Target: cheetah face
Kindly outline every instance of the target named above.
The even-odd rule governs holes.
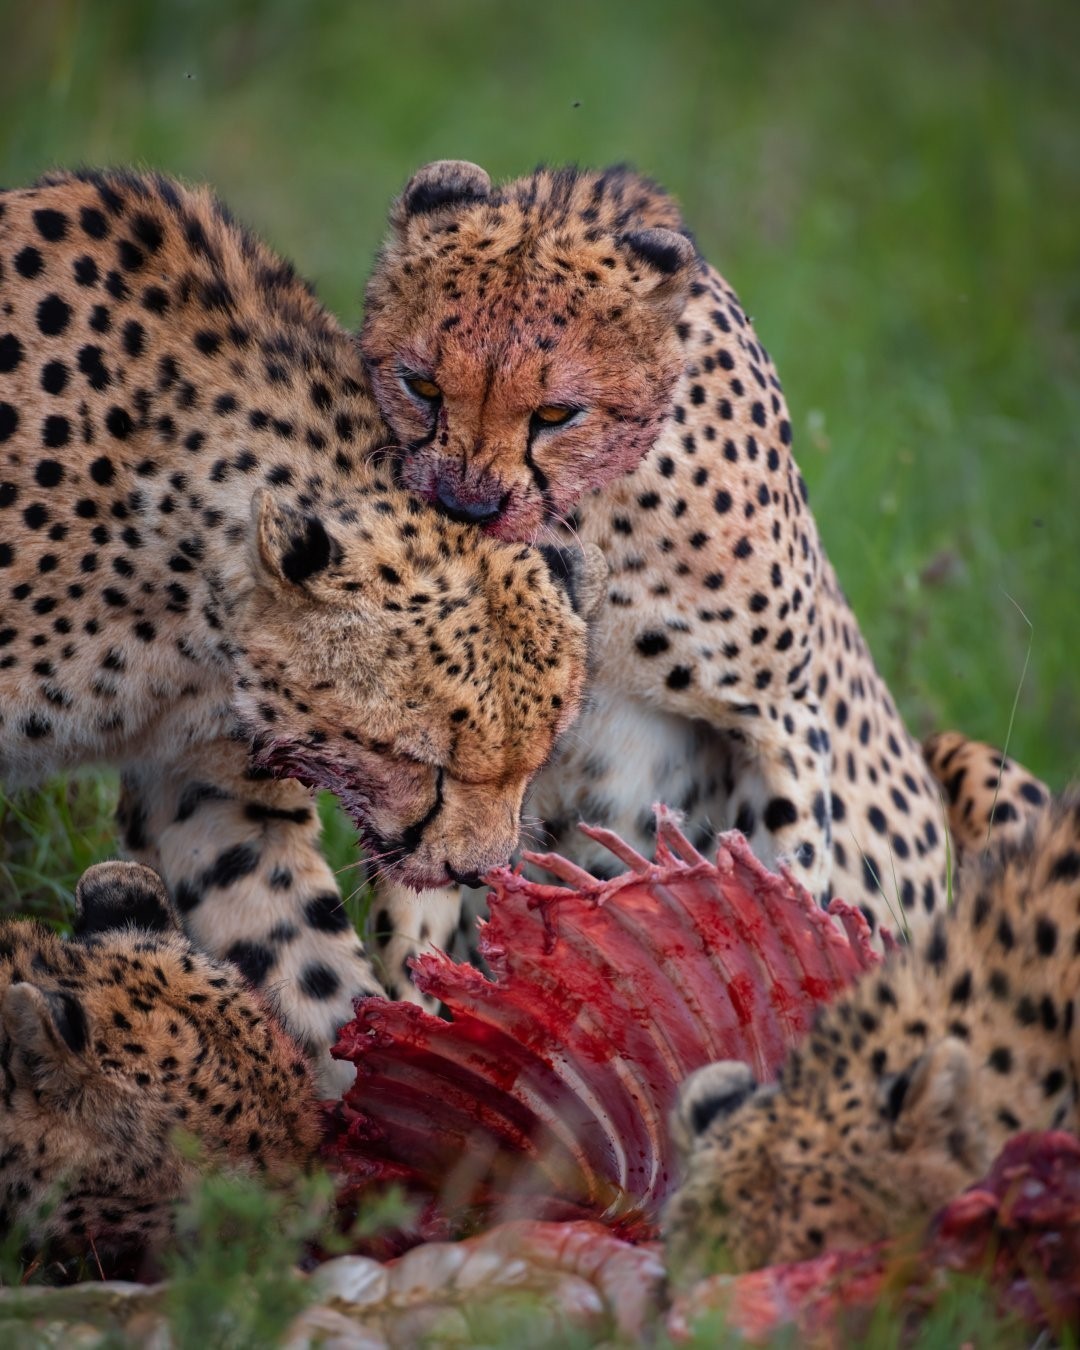
[[[500,539],[531,539],[570,512],[586,491],[634,470],[659,434],[682,363],[675,327],[697,260],[691,242],[676,230],[658,228],[619,233],[589,229],[584,218],[537,232],[527,207],[499,198],[477,166],[442,163],[424,169],[411,181],[395,211],[393,233],[370,285],[361,344],[382,410],[398,441],[401,482],[454,518],[480,525]]]
[[[310,1068],[234,967],[197,953],[180,931],[163,883],[155,873],[136,863],[105,863],[89,869],[77,887],[75,939],[65,942],[33,920],[0,922],[0,1060],[6,1081],[0,1113],[0,1183],[8,1200],[0,1216],[0,1238],[17,1222],[27,1224],[32,1241],[52,1240],[62,1251],[87,1252],[93,1243],[102,1254],[155,1246],[169,1233],[173,1206],[195,1175],[196,1161],[175,1139],[180,1131],[198,1136],[204,1161],[286,1175],[309,1162],[318,1146],[319,1126]]]
[[[335,793],[355,821],[375,867],[416,889],[475,879],[508,860],[517,842],[524,791],[577,711],[587,670],[584,614],[601,596],[606,569],[598,551],[509,549],[426,511],[387,483],[389,510],[361,535],[282,508],[264,496],[256,505],[256,584],[234,615],[239,653],[235,707],[261,767]],[[426,524],[417,544],[404,528],[419,511]]]
[[[746,1066],[733,1060],[707,1066],[690,1077],[682,1088],[673,1133],[684,1159],[684,1179],[668,1205],[663,1221],[671,1271],[684,1284],[720,1270],[744,1270],[807,1259],[827,1251],[850,1250],[921,1229],[943,1202],[980,1177],[990,1162],[990,1149],[978,1117],[974,1074],[968,1046],[948,1036],[899,1073],[877,1080],[865,1065],[865,1079],[841,1086],[834,1077],[800,1080],[798,1087],[758,1086]]]

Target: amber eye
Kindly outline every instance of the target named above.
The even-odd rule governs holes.
[[[534,421],[544,426],[556,426],[564,424],[572,418],[579,409],[560,405],[544,405],[535,410],[533,417]]]
[[[407,375],[402,378],[410,391],[423,400],[430,402],[438,400],[441,396],[441,390],[437,384],[428,378],[417,375]]]

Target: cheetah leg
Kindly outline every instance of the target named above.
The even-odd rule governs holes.
[[[431,1012],[437,1011],[437,1002],[420,993],[412,981],[407,961],[422,952],[434,950],[451,951],[463,910],[461,895],[456,887],[427,890],[419,893],[402,886],[386,882],[377,882],[372,913],[370,940],[376,953],[383,984],[390,997],[412,1002]]]
[[[338,1096],[355,1078],[351,1065],[336,1063],[328,1054],[339,1027],[353,1016],[353,999],[382,993],[363,946],[348,919],[336,881],[319,847],[320,826],[312,795],[297,782],[248,777],[244,749],[224,740],[200,749],[177,764],[144,766],[125,774],[122,808],[126,818],[125,843],[142,860],[150,860],[164,878],[188,934],[203,951],[235,961],[255,987],[262,989],[289,1029],[310,1052],[318,1068],[320,1088],[327,1096]]]
[[[732,785],[729,822],[746,834],[755,855],[770,868],[783,861],[811,894],[824,903],[830,898],[830,878],[832,867],[832,841],[829,738],[814,705],[802,703],[788,709],[789,724],[794,722],[794,730],[781,738],[751,739],[742,728],[732,734]]]

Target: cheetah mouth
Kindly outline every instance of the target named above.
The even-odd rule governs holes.
[[[367,830],[368,799],[363,782],[349,768],[344,762],[314,755],[310,747],[286,740],[269,740],[257,737],[252,741],[251,760],[253,768],[276,778],[293,779],[312,790],[330,790],[345,804],[358,829]]]
[[[449,886],[457,879],[448,865],[423,866],[413,857],[432,812],[420,822],[404,825],[397,838],[387,838],[371,824],[375,803],[370,783],[359,777],[345,761],[314,755],[310,747],[290,741],[255,738],[251,754],[251,764],[258,771],[282,779],[292,779],[312,790],[327,790],[336,797],[355,827],[368,862],[382,877],[399,882],[417,891]],[[441,805],[441,781],[437,805]]]
[[[469,486],[458,480],[447,486],[441,484],[439,471],[444,465],[442,458],[420,450],[404,449],[394,456],[392,472],[398,486],[423,500],[448,519],[480,530],[488,536],[508,543],[537,538],[543,530],[561,523],[560,512],[547,489],[512,484],[507,488],[498,480],[486,488],[483,482]],[[478,503],[489,501],[493,504],[487,509],[471,500],[470,490],[475,490]]]

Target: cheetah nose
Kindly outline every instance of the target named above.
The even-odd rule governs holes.
[[[483,888],[483,880],[476,871],[460,872],[447,863],[446,870],[456,884],[475,889]]]
[[[448,484],[440,482],[437,491],[437,502],[445,514],[451,518],[462,523],[477,524],[485,524],[497,518],[504,505],[505,497],[492,497],[476,500],[463,500]]]

